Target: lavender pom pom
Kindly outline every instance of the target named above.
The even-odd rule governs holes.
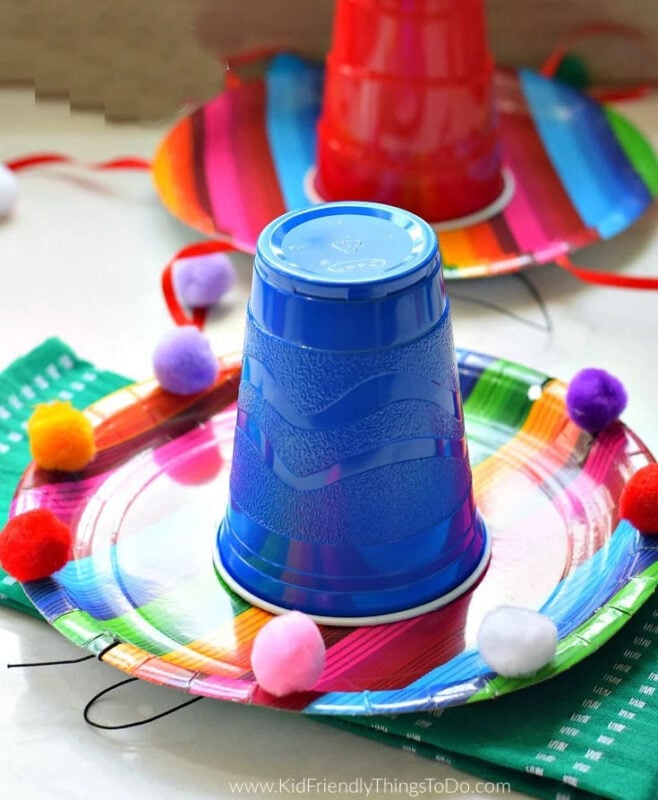
[[[235,273],[234,268],[228,256],[223,253],[214,253],[206,255],[180,259],[175,263],[173,271],[173,280],[175,291],[184,305],[190,308],[209,307],[215,305],[230,289],[234,283]]]
[[[218,362],[212,351],[209,341],[196,327],[191,325],[176,328],[166,334],[159,342],[154,352],[153,363],[155,376],[163,389],[176,395],[189,395],[205,390],[213,384],[218,372]]]
[[[14,205],[17,193],[17,181],[13,171],[4,164],[0,163],[0,221],[9,215]]]
[[[587,368],[576,374],[569,384],[566,396],[567,412],[574,423],[590,433],[597,433],[619,417],[627,405],[627,393],[622,383],[615,377],[602,369],[592,368]]]

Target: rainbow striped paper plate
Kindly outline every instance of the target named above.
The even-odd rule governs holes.
[[[565,384],[517,365],[466,351],[457,352],[477,503],[492,535],[493,551],[490,566],[476,587],[446,607],[406,621],[370,627],[321,627],[327,647],[326,669],[312,691],[276,699],[259,688],[249,668],[253,638],[271,616],[236,596],[215,574],[212,557],[217,527],[226,508],[240,366],[225,366],[213,389],[189,399],[164,394],[153,381],[121,389],[88,409],[100,450],[90,466],[74,477],[29,467],[16,491],[11,514],[47,507],[74,530],[74,547],[71,561],[51,578],[24,584],[25,592],[47,620],[66,637],[128,674],[197,695],[317,714],[362,715],[421,711],[494,697],[561,673],[590,654],[618,630],[655,589],[658,582],[658,547],[616,516],[617,499],[630,474],[653,459],[646,448],[624,424],[616,422],[595,438],[571,424],[564,409]],[[556,659],[529,681],[502,679],[487,668],[473,645],[484,613],[503,602],[540,609],[557,623],[560,639]]]
[[[438,226],[446,278],[470,278],[505,273],[548,262],[595,241],[608,239],[626,229],[645,211],[658,193],[658,160],[648,141],[622,115],[565,85],[527,70],[516,72],[498,70],[495,82],[507,190],[493,214],[485,219],[470,218],[454,224]],[[312,190],[316,140],[316,123],[320,112],[323,68],[289,54],[280,54],[270,62],[264,76],[228,89],[177,124],[161,142],[153,164],[154,181],[163,203],[175,216],[209,236],[218,237],[251,253],[261,229],[280,214],[318,201]]]

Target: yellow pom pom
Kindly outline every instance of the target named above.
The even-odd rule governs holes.
[[[31,453],[36,463],[43,469],[73,472],[83,469],[94,457],[96,450],[92,425],[82,412],[73,408],[70,402],[57,401],[52,403],[37,405],[27,424],[27,429]]]

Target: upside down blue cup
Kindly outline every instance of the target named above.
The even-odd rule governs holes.
[[[431,227],[414,214],[381,204],[345,202],[327,204],[289,213],[267,225],[258,241],[247,321],[227,513],[219,528],[214,559],[220,577],[249,602],[274,612],[298,609],[327,624],[377,624],[418,615],[451,601],[477,581],[488,563],[489,545],[486,529],[475,508],[450,317],[437,240]]]

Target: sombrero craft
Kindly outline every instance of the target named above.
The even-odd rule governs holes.
[[[493,552],[480,581],[440,608],[385,624],[342,619],[340,626],[320,624],[328,661],[313,690],[277,698],[264,691],[254,679],[249,658],[255,637],[272,615],[229,587],[217,573],[211,556],[219,527],[236,488],[228,489],[237,431],[254,432],[259,417],[248,405],[256,375],[248,343],[243,374],[238,364],[226,363],[212,388],[189,397],[170,394],[153,382],[134,385],[107,397],[89,409],[98,453],[90,465],[77,474],[54,473],[32,466],[24,475],[12,505],[12,516],[37,508],[50,510],[73,531],[72,559],[52,577],[24,583],[27,594],[46,619],[71,640],[132,675],[199,695],[319,714],[371,714],[427,710],[496,696],[568,669],[611,636],[654,590],[658,579],[658,550],[629,523],[618,519],[617,500],[630,476],[653,459],[638,437],[617,421],[594,437],[572,423],[566,411],[564,384],[527,368],[470,352],[458,351],[456,363],[473,478],[474,497]],[[504,602],[537,609],[556,623],[560,639],[556,659],[529,680],[511,680],[495,675],[478,654],[474,637],[486,612]],[[271,444],[260,453],[267,467],[286,462]],[[295,592],[293,562],[279,574]],[[460,523],[462,552],[471,533]],[[324,484],[334,485],[328,472]],[[235,404],[242,381],[240,405]]]
[[[561,83],[525,69],[518,72],[497,70],[495,80],[502,158],[508,177],[508,202],[486,220],[438,227],[447,278],[478,277],[515,271],[534,264],[542,264],[594,242],[609,239],[629,227],[649,206],[658,192],[658,164],[651,147],[641,133],[620,113]],[[317,147],[316,127],[322,104],[323,67],[283,53],[272,60],[263,77],[228,89],[176,125],[161,143],[153,163],[154,183],[166,207],[176,216],[207,235],[224,239],[252,252],[259,232],[268,222],[286,211],[305,207],[318,199],[311,187]]]

